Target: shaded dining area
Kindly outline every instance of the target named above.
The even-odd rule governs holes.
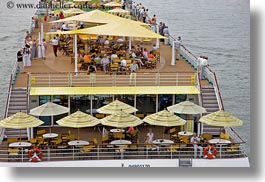
[[[11,161],[20,161],[25,162],[29,160],[27,156],[29,151],[37,147],[42,153],[42,161],[79,160],[127,159],[153,159],[158,158],[162,159],[167,158],[194,158],[194,145],[192,142],[193,132],[189,131],[185,128],[186,120],[170,112],[165,109],[159,112],[150,114],[142,119],[133,114],[139,110],[132,106],[117,100],[115,100],[96,110],[98,113],[108,115],[100,119],[89,114],[79,111],[73,113],[54,122],[59,125],[50,129],[39,126],[34,128],[32,137],[28,140],[18,140],[9,138],[6,142],[8,147],[6,160]],[[205,123],[209,117],[214,117],[211,121],[216,120],[213,124],[225,127],[218,136],[205,133],[199,134],[199,139],[197,144],[204,148],[211,146],[215,147],[217,151],[215,158],[226,158],[245,156],[241,151],[243,144],[240,139],[235,137],[232,131],[225,126],[242,125],[241,121],[227,113],[223,111],[218,112],[204,116],[200,120]],[[37,118],[30,116],[36,119],[37,124],[32,126],[19,123],[19,127],[33,127],[44,123],[38,122]],[[5,127],[9,127],[9,125],[1,125]],[[149,135],[150,129],[153,134]],[[1,121],[5,123],[6,119]],[[7,121],[11,120],[7,117]],[[30,111],[35,111],[35,108]]]

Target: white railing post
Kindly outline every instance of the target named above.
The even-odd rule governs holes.
[[[50,77],[51,77],[49,73],[49,83],[50,84],[48,84],[50,88],[51,82],[51,78]]]
[[[172,54],[171,65],[174,66],[176,61],[175,58],[175,43],[173,39],[172,46]]]

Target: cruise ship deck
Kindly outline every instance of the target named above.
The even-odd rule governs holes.
[[[24,68],[26,73],[20,73],[16,64],[11,75],[9,92],[5,116],[7,117],[19,111],[29,113],[29,110],[49,101],[71,108],[69,114],[79,110],[88,113],[100,119],[106,116],[95,112],[98,107],[113,101],[117,98],[137,107],[140,112],[135,113],[140,119],[181,101],[189,100],[206,108],[208,113],[223,109],[224,110],[216,76],[210,68],[206,68],[205,79],[200,80],[197,70],[197,58],[183,46],[180,52],[181,58],[172,65],[172,47],[159,41],[158,58],[154,66],[139,68],[132,79],[129,69],[121,74],[110,70],[106,74],[99,66],[96,74],[88,74],[86,68],[78,67],[78,73],[74,72],[75,68],[72,53],[68,56],[62,55],[62,51],[58,52],[58,57],[54,56],[51,42],[47,40],[48,46],[46,59],[32,59],[32,66]],[[103,134],[103,127],[108,131],[114,128],[101,125],[93,127],[80,129],[79,139],[89,142],[90,147],[76,146],[70,146],[66,143],[77,138],[77,129],[62,127],[55,125],[51,128],[52,132],[59,135],[52,140],[36,140],[40,136],[50,130],[50,117],[40,117],[45,123],[44,125],[33,129],[16,130],[6,129],[1,129],[2,142],[0,146],[0,162],[26,163],[20,166],[28,166],[28,148],[26,147],[12,153],[9,144],[21,136],[23,141],[31,143],[40,147],[43,153],[43,161],[50,165],[67,166],[64,162],[76,160],[80,162],[73,166],[104,166],[104,164],[96,161],[101,160],[119,161],[118,163],[114,162],[112,166],[123,167],[140,167],[131,165],[144,165],[151,168],[149,159],[164,160],[169,164],[178,167],[199,167],[212,166],[207,162],[203,164],[204,159],[195,159],[193,146],[179,137],[179,133],[185,129],[190,133],[196,130],[206,133],[210,133],[210,138],[204,139],[201,145],[206,148],[208,139],[219,138],[221,127],[201,126],[196,118],[184,118],[188,120],[187,128],[181,127],[168,127],[152,126],[146,123],[135,127],[137,134],[129,136],[125,133],[118,137],[111,134],[106,138]],[[216,161],[211,162],[213,166],[222,166],[222,159],[234,160],[235,166],[245,166],[244,142],[232,128],[226,128],[231,137],[231,144],[216,145],[218,152]],[[156,138],[161,142],[169,140],[173,141],[174,145],[149,145],[144,143],[146,134],[149,128],[153,129]],[[132,45],[140,45],[149,50],[157,43],[155,39],[147,42],[132,41]],[[131,140],[131,145],[124,147],[111,144],[112,140]],[[50,19],[44,22],[42,17],[38,24],[43,23],[44,32],[49,32],[51,26]],[[37,40],[40,26],[32,33],[32,40]],[[56,120],[63,118],[66,114],[54,117],[54,125]],[[243,163],[236,163],[236,159],[242,159]],[[141,162],[127,162],[131,160],[136,161],[140,159]],[[172,36],[168,41],[172,43]],[[155,167],[158,163],[153,161]],[[41,164],[33,164],[37,166]]]

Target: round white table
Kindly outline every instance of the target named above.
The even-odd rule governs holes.
[[[111,142],[110,143],[110,144],[118,146],[130,145],[132,142],[127,140],[115,140]],[[121,159],[123,159],[123,154],[125,150],[126,149],[118,149],[117,151],[121,153]]]
[[[32,145],[31,143],[27,142],[13,142],[15,143],[11,143],[10,142],[9,147],[20,148],[22,148],[21,150],[22,154],[21,152],[22,163],[23,161],[23,151],[24,153],[23,148],[29,147],[33,146]]]
[[[73,146],[80,146],[89,145],[89,142],[87,141],[79,140],[76,140],[68,142],[68,145]]]
[[[192,132],[188,132],[182,131],[177,133],[180,135],[185,136],[192,136],[194,134]]]
[[[225,145],[229,144],[232,142],[230,140],[222,139],[216,138],[218,139],[210,139],[208,142],[212,144],[216,144]]]
[[[120,129],[112,129],[109,131],[113,133],[120,132],[124,132],[126,130]]]
[[[73,161],[75,158],[75,145],[77,147],[81,147],[85,145],[89,145],[89,142],[87,141],[79,140],[76,140],[68,142],[68,146],[69,145],[73,147]]]
[[[47,134],[43,134],[43,138],[50,139],[50,138],[54,138],[58,137],[58,134],[56,133],[45,133]]]
[[[215,144],[220,146],[220,159],[221,157],[222,149],[222,145],[226,145],[231,144],[231,141],[224,139],[216,138],[218,139],[210,139],[208,142],[211,144]]]
[[[26,147],[30,147],[33,145],[31,143],[27,142],[13,142],[15,143],[11,143],[10,142],[9,147],[21,148]]]
[[[152,142],[153,144],[162,145],[169,145],[175,143],[173,141],[166,139],[157,139]]]
[[[115,140],[111,142],[110,143],[110,144],[118,146],[129,145],[132,143],[131,141],[127,140]]]

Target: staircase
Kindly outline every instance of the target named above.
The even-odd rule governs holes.
[[[217,111],[220,110],[218,104],[214,88],[211,86],[203,86],[201,90],[202,94],[202,98],[203,106],[206,110],[208,112],[204,114],[209,114]],[[214,135],[219,135],[221,130],[220,131],[220,127],[212,126],[205,124],[203,124],[203,133],[210,133]]]
[[[21,111],[22,112],[27,113],[27,89],[25,88],[13,88],[11,92],[8,111],[7,117],[8,117],[16,113]],[[5,137],[8,138],[19,138],[20,136],[20,130],[18,129],[12,129],[6,128],[5,131]],[[23,138],[27,138],[27,129],[21,129],[21,137]]]

